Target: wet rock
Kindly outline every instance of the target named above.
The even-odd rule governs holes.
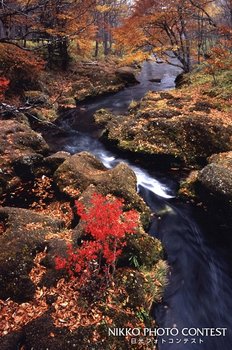
[[[128,208],[134,208],[141,212],[144,220],[147,221],[149,216],[149,211],[147,207],[136,191],[136,177],[134,173],[126,164],[122,163],[118,164],[115,168],[109,170],[94,156],[87,152],[82,152],[72,156],[68,159],[58,168],[54,174],[54,179],[61,192],[68,194],[72,197],[75,198],[79,197],[80,193],[84,191],[91,184],[95,185],[98,192],[104,195],[111,194],[125,199]]]
[[[64,223],[60,220],[51,219],[43,215],[34,213],[32,211],[19,208],[0,207],[0,220],[3,224],[4,230],[0,237],[0,281],[1,285],[0,294],[0,298],[4,299],[11,298],[16,301],[26,301],[32,299],[34,294],[35,288],[28,275],[33,265],[33,259],[36,252],[44,249],[46,245],[46,234],[56,233],[60,231]]]
[[[119,78],[129,84],[134,84],[139,83],[137,79],[136,78],[136,70],[133,68],[125,66],[126,67],[121,67],[116,70],[116,74],[120,77]]]

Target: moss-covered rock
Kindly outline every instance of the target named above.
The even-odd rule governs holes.
[[[205,164],[207,157],[215,153],[231,150],[232,144],[232,126],[222,122],[222,119],[203,114],[197,111],[194,113],[182,111],[183,106],[176,105],[176,97],[169,93],[157,94],[150,93],[142,100],[140,104],[127,115],[123,116],[107,116],[103,123],[109,120],[105,127],[106,130],[103,136],[109,142],[117,145],[120,149],[144,155],[152,155],[153,159],[169,159],[171,164],[176,163],[188,165]],[[209,105],[207,105],[207,112],[211,111]],[[200,105],[206,108],[204,102]],[[172,101],[174,104],[170,105]]]
[[[147,225],[149,221],[150,211],[145,203],[137,193],[136,188],[136,177],[133,171],[124,163],[120,163],[114,168],[109,170],[95,157],[91,154],[87,152],[81,152],[70,157],[58,168],[54,174],[54,179],[61,192],[68,194],[73,198],[79,197],[80,193],[84,191],[91,184],[95,185],[98,192],[104,195],[111,194],[125,199],[128,210],[134,208],[140,212],[142,217],[143,223]]]
[[[195,186],[198,176],[198,170],[193,170],[195,171],[191,171],[188,176],[184,179],[181,180],[180,184],[180,188],[178,192],[178,195],[182,197],[190,199],[194,199],[196,197]]]
[[[45,154],[48,152],[49,148],[42,136],[34,131],[28,126],[15,120],[0,120],[0,149],[1,155],[7,157],[5,160],[1,157],[2,161],[0,164],[5,162],[6,163],[24,154],[36,153]]]
[[[0,210],[0,219],[4,230],[0,237],[0,282],[1,286],[0,291],[0,298],[4,299],[11,298],[17,301],[24,301],[32,299],[35,289],[35,287],[29,277],[29,273],[33,266],[33,259],[36,252],[44,249],[46,244],[46,234],[59,232],[63,224],[62,221],[52,219],[40,214],[36,214],[31,211],[19,208],[1,207]]]
[[[151,269],[159,260],[163,258],[163,249],[160,241],[157,239],[150,236],[146,233],[141,231],[142,232],[132,235],[127,236],[126,244],[127,243],[120,258],[119,263],[124,265],[131,266],[136,268],[140,268],[140,267],[145,265],[146,269]]]
[[[1,350],[15,350],[19,348],[19,347],[23,342],[23,332],[21,331],[17,331],[19,332],[13,332],[5,336],[0,338],[0,346]]]
[[[26,326],[25,331],[25,349],[44,350],[60,350],[67,349],[88,350],[92,350],[93,347],[93,343],[91,343],[91,338],[93,337],[94,331],[96,327],[94,326],[79,327],[76,331],[71,332],[64,328],[56,328],[53,323],[52,317],[47,313],[42,317],[38,319],[33,321]],[[102,349],[105,348],[103,344]]]
[[[72,155],[68,152],[60,151],[45,158],[44,159],[44,164],[53,171],[54,171],[67,159]]]
[[[136,70],[134,68],[126,66],[122,67],[121,67],[116,70],[116,73],[122,81],[124,81],[128,84],[132,84],[139,83],[137,79],[136,78]]]
[[[25,91],[24,94],[25,101],[28,105],[29,104],[37,106],[39,105],[40,106],[50,105],[49,96],[40,91],[34,90],[28,90],[30,91]]]
[[[125,86],[125,82],[116,74],[116,66],[114,62],[104,62],[96,61],[92,62],[91,61],[87,62],[79,62],[75,64],[75,72],[72,73],[71,79],[72,83],[71,82],[72,87],[68,97],[74,97],[77,102],[82,101],[88,98],[105,94],[110,93],[116,92],[120,90]]]
[[[44,123],[51,122],[57,119],[58,115],[57,110],[55,106],[50,107],[48,106],[38,106],[40,107],[29,109],[31,110],[27,113],[27,116],[31,123],[43,124]]]
[[[200,171],[198,176],[198,180],[202,186],[210,192],[224,199],[227,203],[232,209],[232,152],[225,153],[221,153],[217,155],[213,155],[213,156],[209,158],[209,164]]]
[[[96,123],[97,124],[103,126],[107,124],[113,117],[112,112],[111,114],[108,110],[104,109],[101,109],[97,111],[94,115],[94,119]]]
[[[47,144],[41,135],[32,130],[27,124],[19,122],[15,120],[10,119],[8,120],[0,120],[0,192],[4,193],[8,185],[16,175],[15,170],[20,168],[20,165],[27,173],[31,172],[33,167],[35,168],[43,157],[41,157],[48,153],[49,148]]]
[[[19,157],[13,161],[13,165],[16,176],[18,176],[22,179],[30,179],[34,177],[36,172],[38,171],[38,167],[41,167],[43,162],[43,156],[39,154],[35,153],[31,153],[31,154]]]

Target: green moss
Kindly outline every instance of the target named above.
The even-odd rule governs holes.
[[[126,264],[133,267],[142,267],[142,266],[148,270],[152,268],[163,256],[163,249],[161,243],[158,239],[152,237],[145,233],[138,233],[140,234],[129,235],[127,238],[127,244],[124,249],[122,257],[122,261]]]

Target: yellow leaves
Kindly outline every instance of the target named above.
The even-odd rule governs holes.
[[[111,6],[110,6],[106,4],[104,5],[98,5],[96,6],[96,10],[101,13],[105,13],[110,11],[111,10]]]
[[[122,59],[120,63],[120,65],[124,66],[126,65],[130,65],[135,62],[141,62],[148,58],[149,54],[141,51],[138,51],[134,53],[129,53],[124,57]]]
[[[70,14],[60,13],[62,14],[58,14],[57,17],[56,15],[57,19],[64,20],[73,20],[73,16]]]
[[[76,40],[76,46],[79,53],[84,56],[85,55],[89,53],[89,51],[90,53],[93,47],[93,43],[92,40],[85,38],[79,38],[77,39]]]

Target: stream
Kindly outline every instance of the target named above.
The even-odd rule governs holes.
[[[150,168],[144,169],[132,162],[110,151],[98,140],[99,132],[93,122],[92,116],[95,111],[101,108],[109,108],[114,114],[125,113],[131,101],[141,99],[148,90],[154,91],[167,90],[175,86],[174,81],[180,69],[163,63],[159,64],[151,61],[145,61],[138,79],[140,84],[128,87],[117,93],[81,103],[80,107],[67,113],[58,120],[57,124],[66,130],[65,134],[58,137],[50,133],[44,136],[54,152],[61,150],[67,151],[73,154],[82,151],[89,151],[99,158],[107,168],[113,167],[121,161],[126,162],[134,171],[137,177],[138,191],[156,215],[155,215],[150,228],[150,234],[160,239],[164,245],[170,270],[162,304],[155,306],[154,315],[160,329],[166,328],[164,336],[157,337],[159,350],[232,350],[232,300],[231,296],[232,284],[232,269],[230,261],[231,242],[219,234],[212,218],[202,212],[198,216],[198,211],[192,206],[182,202],[176,198],[178,183],[175,176],[168,172],[160,172]],[[207,336],[205,328],[227,328],[221,336]],[[167,334],[169,329],[176,329],[180,333],[176,336]],[[149,80],[161,77],[161,83],[154,83]],[[196,335],[194,334],[203,328],[204,334]],[[183,336],[182,329],[187,329]]]

